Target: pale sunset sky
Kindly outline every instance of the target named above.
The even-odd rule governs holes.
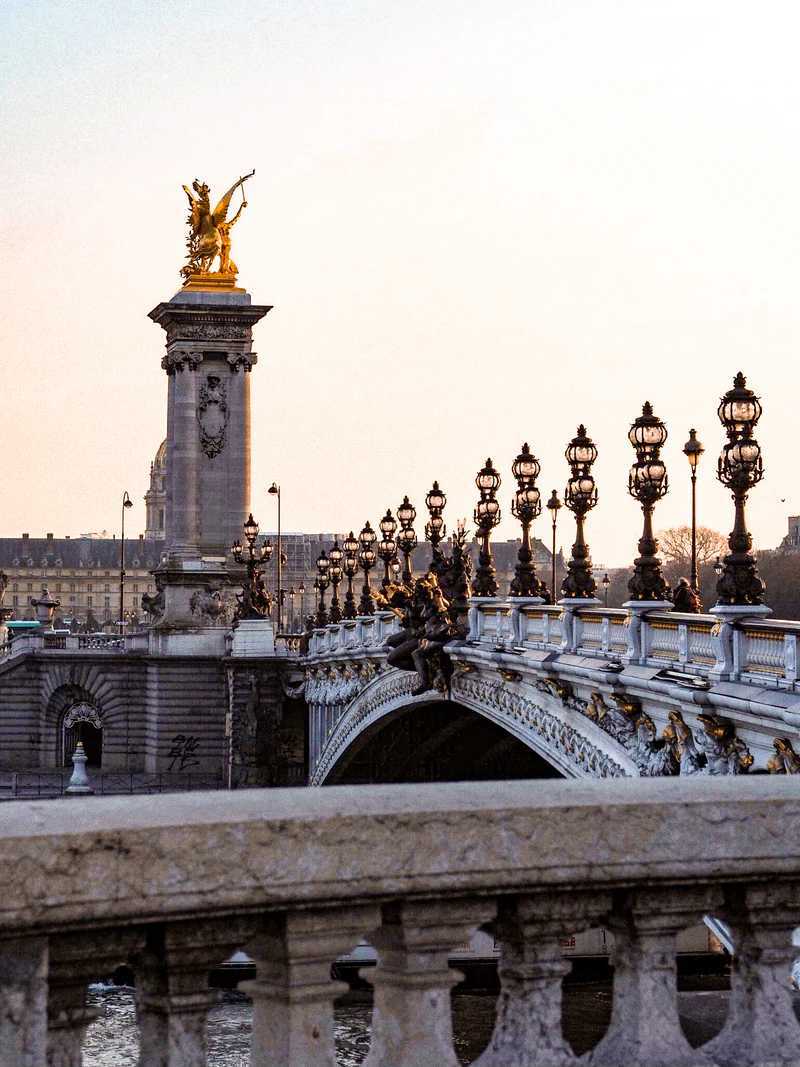
[[[6,0],[0,8],[0,117],[3,194],[2,292],[3,440],[1,535],[116,530],[123,489],[136,499],[128,530],[142,530],[149,463],[166,431],[166,377],[160,366],[164,335],[146,313],[179,289],[187,205],[180,185],[200,176],[218,195],[240,174],[256,168],[232,248],[243,286],[274,309],[256,329],[257,366],[253,373],[253,510],[264,527],[275,527],[271,480],[282,482],[285,528],[310,532],[358,529],[409,494],[423,519],[425,492],[435,477],[448,493],[447,524],[473,512],[475,473],[489,454],[503,474],[501,537],[513,537],[510,464],[525,439],[542,462],[542,496],[567,480],[564,447],[582,421],[600,449],[596,470],[600,501],[586,529],[596,563],[621,566],[634,558],[642,514],[627,493],[628,427],[648,398],[671,430],[665,453],[672,489],[655,514],[657,528],[689,521],[688,467],[680,449],[694,425],[707,449],[700,472],[700,521],[728,532],[733,507],[714,474],[722,436],[715,406],[739,368],[764,400],[759,432],[767,474],[752,496],[750,519],[757,545],[773,547],[800,506],[798,485],[800,278],[800,8],[795,0],[445,0],[211,3]],[[569,546],[574,525],[563,511],[560,543]]]

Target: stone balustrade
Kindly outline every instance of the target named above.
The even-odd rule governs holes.
[[[655,611],[634,616],[625,610],[597,607],[565,609],[524,598],[473,598],[470,602],[470,629],[466,643],[501,652],[541,651],[572,654],[600,660],[675,670],[699,680],[744,682],[763,688],[798,690],[798,646],[800,622],[775,620],[745,619],[733,624],[709,614],[698,615]],[[375,651],[389,633],[397,631],[398,619],[389,612],[315,629],[308,644],[310,657]]]
[[[214,1000],[207,972],[239,948],[256,960],[251,1067],[333,1067],[332,1005],[341,987],[330,980],[332,962],[366,937],[378,949],[372,1035],[367,1067],[456,1067],[450,1016],[450,952],[488,923],[501,943],[501,989],[495,1030],[477,1067],[566,1065],[579,1062],[562,1033],[560,1002],[565,965],[558,940],[598,925],[614,933],[614,1004],[609,1029],[588,1057],[589,1064],[632,1067],[793,1064],[800,1060],[800,1028],[792,1008],[789,978],[800,912],[800,795],[792,778],[752,779],[506,782],[251,791],[137,799],[83,798],[67,802],[15,802],[4,806],[0,842],[0,1067],[80,1067],[84,1034],[94,1015],[86,1006],[86,985],[126,962],[136,976],[141,1065],[196,1067],[206,1065],[206,1015]],[[707,1045],[692,1051],[681,1028],[676,1001],[675,938],[707,914],[732,929],[735,953],[728,1017],[721,1032]]]

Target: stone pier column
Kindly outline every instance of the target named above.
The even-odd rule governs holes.
[[[609,922],[615,937],[613,1005],[609,1031],[589,1056],[590,1067],[629,1067],[633,1064],[651,1067],[710,1067],[712,1062],[701,1049],[692,1049],[680,1024],[677,1002],[676,966],[676,939],[678,933],[702,920],[703,915],[716,912],[720,894],[708,888],[675,886],[662,889],[645,889],[619,895]]]
[[[453,900],[448,902],[428,901],[398,903],[384,906],[382,926],[370,939],[379,952],[378,967],[367,976],[375,988],[371,1047],[363,1067],[458,1067],[459,1063],[453,1047],[450,990],[459,980],[448,964],[449,955],[458,945],[467,943],[476,929],[495,915],[494,900],[466,901]]]
[[[378,907],[358,906],[347,908],[314,909],[282,915],[266,916],[260,929],[244,949],[256,961],[257,978],[241,986],[253,999],[253,1027],[250,1067],[337,1067],[333,1031],[333,999],[348,987],[331,981],[331,968],[336,958],[351,951],[379,923]]]
[[[48,947],[46,938],[21,938],[17,939],[0,940],[0,1067],[42,1067],[46,1062],[47,1024],[47,989]]]
[[[174,348],[163,361],[168,377],[167,470],[168,476],[166,527],[168,532],[166,546],[169,557],[174,561],[197,558],[200,554],[199,539],[199,445],[196,419],[198,383],[197,367],[202,361],[202,353]]]

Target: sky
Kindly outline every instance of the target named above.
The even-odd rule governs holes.
[[[749,520],[758,546],[774,547],[800,506],[797,474],[800,227],[800,65],[796,60],[800,9],[794,0],[487,0],[185,3],[6,0],[0,9],[0,142],[4,242],[0,263],[4,454],[0,535],[115,529],[124,489],[137,501],[127,529],[142,529],[149,463],[166,431],[166,378],[160,366],[165,336],[146,313],[179,289],[187,213],[181,185],[199,176],[217,192],[254,167],[247,208],[234,233],[233,255],[253,302],[275,306],[254,332],[259,361],[253,372],[253,511],[266,529],[275,526],[271,481],[281,482],[284,528],[311,532],[357,530],[409,495],[423,517],[425,492],[436,477],[448,495],[447,521],[473,513],[476,471],[490,455],[503,476],[501,538],[518,536],[510,510],[512,460],[525,440],[542,462],[542,496],[566,482],[565,446],[582,421],[597,444],[599,502],[586,531],[596,562],[622,566],[634,558],[642,514],[627,492],[630,423],[649,399],[671,432],[664,452],[672,489],[655,513],[658,528],[689,521],[689,469],[681,449],[693,425],[707,449],[699,473],[699,522],[728,532],[733,506],[714,475],[723,433],[715,414],[719,397],[741,368],[765,405],[758,431],[767,474],[752,495]],[[568,547],[575,526],[563,511],[559,541]],[[534,532],[548,536],[546,515]]]

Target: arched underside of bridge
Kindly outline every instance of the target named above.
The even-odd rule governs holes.
[[[372,724],[342,754],[327,776],[325,784],[397,783],[495,780],[529,778],[562,778],[562,774],[541,756],[501,726],[461,704],[451,701],[438,700],[403,707]]]

